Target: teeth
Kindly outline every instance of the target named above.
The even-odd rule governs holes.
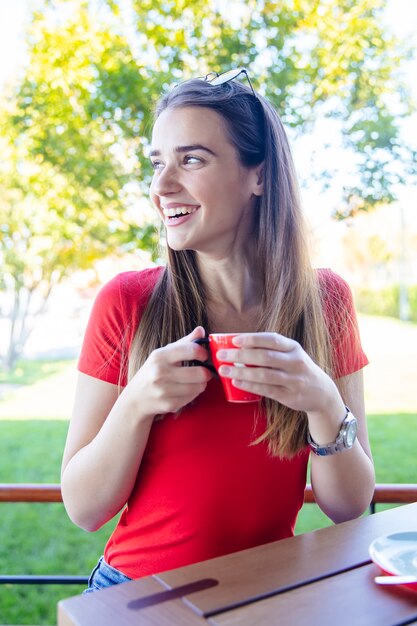
[[[164,207],[163,212],[166,217],[173,217],[181,215],[189,214],[194,213],[197,209],[199,207],[183,206],[178,206],[180,207],[171,208],[169,209],[165,208]]]

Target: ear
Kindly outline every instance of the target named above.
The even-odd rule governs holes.
[[[264,164],[263,162],[254,168],[254,176],[253,178],[254,182],[254,186],[252,191],[255,196],[262,196],[263,192],[264,182],[263,184],[264,172]]]

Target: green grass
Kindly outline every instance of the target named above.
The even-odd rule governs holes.
[[[14,385],[31,385],[47,377],[58,373],[74,361],[64,360],[51,361],[45,360],[19,360],[11,371],[7,371],[0,369],[0,383],[6,383]]]
[[[101,552],[114,525],[112,521],[95,534],[87,533],[76,527],[69,520],[61,504],[11,503],[1,503],[0,573],[5,574],[55,574],[88,575]],[[43,421],[32,420],[28,421],[0,421],[0,482],[59,482],[60,465],[67,427],[66,421]],[[54,586],[0,585],[0,624],[56,624],[56,605],[59,599],[80,593],[84,587],[78,586]]]
[[[89,534],[75,527],[69,520],[61,504],[1,503],[0,573],[6,574],[64,574],[87,575],[95,564],[116,521],[109,523],[97,533]],[[62,420],[0,420],[0,482],[59,482],[59,468],[68,424]],[[377,480],[381,482],[415,482],[415,451],[417,447],[417,414],[400,414],[396,415],[370,415],[369,428],[376,468]],[[58,600],[82,592],[81,586],[42,586],[0,585],[0,623],[15,624],[56,624],[56,605]],[[305,532],[330,524],[329,520],[313,505],[306,505],[301,512],[296,533]]]
[[[380,414],[368,415],[368,430],[375,467],[376,479],[377,483],[417,483],[417,473],[415,469],[415,452],[417,448],[417,414],[412,413],[400,413],[395,415]],[[305,505],[299,515],[296,528],[296,534],[307,532],[313,529],[325,527],[331,524],[330,520],[324,515],[316,505]],[[382,510],[387,507],[377,504],[377,510]]]

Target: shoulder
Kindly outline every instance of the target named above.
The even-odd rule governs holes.
[[[316,270],[322,301],[326,309],[328,307],[340,309],[344,308],[349,310],[353,308],[353,295],[350,287],[346,280],[329,268],[321,268]]]
[[[163,270],[162,266],[138,271],[125,272],[118,274],[103,286],[95,298],[88,322],[80,355],[78,367],[81,372],[117,385],[120,381],[126,385],[125,366],[125,356],[129,351],[138,324],[149,297]]]
[[[323,310],[333,351],[333,361],[335,369],[335,377],[340,378],[363,368],[369,362],[362,348],[359,329],[352,292],[347,282],[340,276],[331,270],[327,268],[317,270],[323,306]]]
[[[357,328],[356,313],[353,295],[349,285],[342,277],[330,269],[326,268],[317,270],[318,280],[324,315],[328,325],[331,335],[350,332]]]
[[[323,306],[323,311],[329,334],[330,343],[332,348],[334,373],[336,379],[349,375],[363,368],[369,362],[362,348],[358,324],[352,292],[347,282],[340,276],[331,270],[327,268],[317,270],[317,274]]]
[[[136,302],[150,295],[164,269],[161,265],[156,267],[148,268],[141,271],[130,271],[119,273],[103,286],[100,290],[97,296],[98,302],[104,305],[109,305],[115,302],[134,300]]]
[[[323,293],[331,297],[333,295],[345,296],[351,294],[351,290],[346,280],[329,268],[318,268],[316,271],[320,287]]]
[[[136,324],[140,318],[158,280],[163,271],[163,267],[159,266],[139,271],[131,271],[119,273],[101,287],[94,301],[92,309],[91,323],[105,323],[122,328],[132,321]]]

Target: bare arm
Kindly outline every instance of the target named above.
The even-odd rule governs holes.
[[[204,330],[200,327],[188,336],[159,350],[155,350],[119,396],[116,386],[83,374],[79,374],[73,413],[70,424],[62,465],[61,484],[64,503],[71,519],[78,525],[87,530],[96,530],[115,515],[126,503],[134,486],[155,415],[177,411],[195,398],[204,390],[211,375],[205,367],[183,368],[182,361],[196,359],[203,361],[207,356],[206,350],[191,340],[204,335]]]
[[[78,379],[73,413],[70,424],[62,465],[61,485],[63,498],[69,517],[78,525],[87,530],[96,530],[115,515],[125,504],[133,487],[147,441],[152,423],[152,417],[138,415],[136,408],[130,399],[122,393],[119,398],[116,386],[80,373]]]
[[[322,510],[336,523],[360,516],[369,505],[373,494],[375,483],[375,477],[368,437],[364,404],[363,379],[362,370],[345,378],[345,401],[358,422],[358,428],[357,439],[352,448],[326,457],[320,457],[311,453],[311,481],[316,501]],[[325,444],[335,440],[345,413],[344,405],[339,408],[335,406],[333,415],[313,415],[314,423],[310,420],[310,431],[314,440],[321,444]]]

